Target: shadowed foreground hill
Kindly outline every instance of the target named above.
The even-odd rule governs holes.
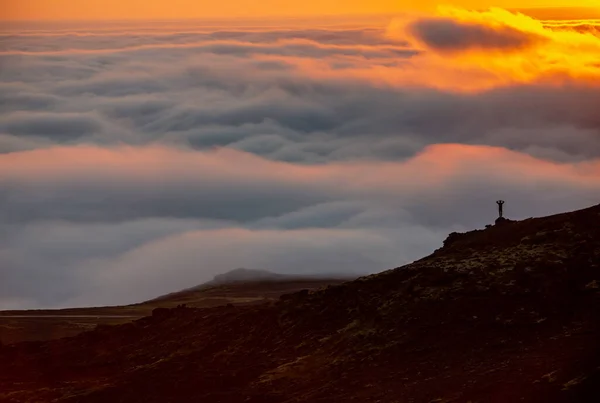
[[[314,292],[305,291],[283,296],[279,301],[251,306],[156,310],[153,315],[122,326],[104,327],[72,338],[46,342],[22,343],[0,349],[1,401],[120,402],[337,402],[600,402],[600,286],[600,206],[571,213],[510,223],[450,237],[443,247],[428,257],[406,266]]]

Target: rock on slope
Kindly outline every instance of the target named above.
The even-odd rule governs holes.
[[[600,402],[600,376],[600,205],[586,210],[512,223],[454,236],[430,256],[403,267],[320,290],[286,295],[277,302],[254,306],[162,310],[128,325],[101,328],[72,338],[40,343],[26,343],[0,348],[0,401],[119,402],[185,402],[189,401],[269,403],[286,402]]]

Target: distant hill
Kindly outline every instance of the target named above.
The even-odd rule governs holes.
[[[220,285],[240,282],[271,281],[277,281],[292,277],[280,274],[279,274],[264,270],[240,268],[221,274],[217,275],[211,280],[204,285]]]
[[[111,325],[127,323],[145,316],[151,315],[153,308],[173,308],[180,305],[197,308],[209,308],[230,304],[238,306],[256,304],[277,300],[281,295],[302,290],[313,290],[345,282],[348,278],[332,277],[308,277],[277,274],[263,270],[236,269],[217,276],[209,282],[183,290],[164,295],[145,302],[123,306],[76,308],[51,310],[0,311],[0,343],[8,344],[23,341],[33,341],[53,339],[75,335],[93,329],[98,325]]]
[[[102,327],[71,338],[38,343],[24,343],[0,348],[0,401],[123,402],[205,401],[234,403],[419,402],[537,402],[553,403],[600,402],[600,205],[575,212],[511,222],[462,234],[453,234],[444,245],[429,256],[405,266],[320,289],[296,291],[262,303],[206,308],[180,308],[153,310],[153,315],[122,326]],[[210,287],[226,295],[235,285]]]
[[[239,268],[214,276],[213,280],[183,290],[167,294],[132,306],[153,306],[157,304],[161,306],[174,306],[180,304],[185,304],[191,307],[207,307],[207,298],[217,297],[222,299],[219,303],[212,306],[230,303],[253,303],[263,301],[267,299],[277,299],[280,295],[302,289],[314,289],[329,285],[338,284],[353,279],[357,277],[330,276],[278,274],[266,270]],[[222,300],[223,296],[227,297],[228,301]]]

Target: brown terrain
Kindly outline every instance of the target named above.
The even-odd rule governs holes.
[[[432,255],[402,267],[319,290],[295,292],[261,304],[199,308],[154,309],[151,316],[118,326],[103,326],[70,338],[40,342],[24,342],[0,348],[0,402],[208,402],[212,403],[385,402],[600,402],[600,205],[588,209],[554,216],[514,222],[501,222],[487,229],[452,235]]]
[[[61,309],[49,310],[0,311],[0,343],[9,344],[24,341],[39,341],[74,336],[85,331],[94,329],[98,325],[108,325],[123,324],[150,315],[156,307],[173,308],[179,305],[196,308],[206,308],[230,304],[235,305],[256,304],[276,300],[283,294],[296,292],[305,289],[315,289],[330,285],[339,284],[347,280],[339,278],[307,278],[280,276],[270,272],[244,269],[237,269],[216,277],[213,281],[199,286],[166,295],[143,303],[120,306]]]

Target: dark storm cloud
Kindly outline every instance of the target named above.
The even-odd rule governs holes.
[[[408,31],[431,49],[448,52],[463,51],[472,49],[503,50],[509,50],[520,49],[531,45],[540,39],[530,34],[519,31],[510,27],[493,27],[472,23],[460,22],[447,18],[425,18],[409,23]]]

